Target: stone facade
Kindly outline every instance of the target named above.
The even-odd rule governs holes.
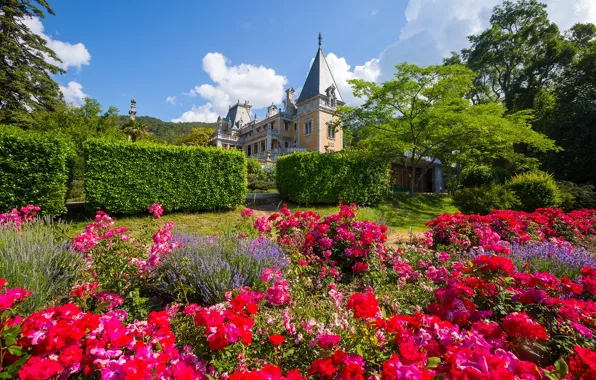
[[[228,149],[234,148],[243,150],[248,157],[254,157],[262,161],[269,158],[274,161],[281,155],[299,151],[331,152],[343,150],[343,130],[334,126],[336,107],[344,103],[322,51],[319,37],[319,47],[299,98],[295,101],[293,88],[287,89],[282,109],[273,104],[268,107],[266,117],[261,120],[251,119],[251,105],[246,101],[231,106],[226,117],[219,116],[213,142],[216,146]]]

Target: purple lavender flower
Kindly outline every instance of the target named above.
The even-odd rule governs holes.
[[[522,245],[515,243],[511,245],[509,257],[515,265],[517,271],[522,272],[548,272],[558,277],[565,276],[575,280],[580,274],[580,270],[585,266],[589,266],[596,267],[596,255],[584,248],[572,249],[550,242],[536,242]],[[483,254],[496,254],[491,251],[483,252],[471,250],[469,254],[473,257]]]
[[[284,251],[278,246],[276,242],[265,238],[249,239],[239,239],[230,234],[214,237],[208,237],[197,234],[175,234],[174,240],[182,242],[184,246],[176,250],[165,259],[160,269],[161,284],[179,300],[207,304],[212,304],[223,301],[225,297],[225,292],[245,286],[250,286],[257,282],[264,268],[275,265],[281,268],[287,267],[287,260]]]

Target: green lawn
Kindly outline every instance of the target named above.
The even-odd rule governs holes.
[[[362,207],[358,215],[359,220],[370,220],[387,225],[397,233],[407,233],[411,225],[413,232],[422,232],[426,230],[425,223],[429,220],[443,213],[451,213],[457,211],[450,197],[443,195],[421,195],[411,198],[406,194],[393,194],[380,204],[375,207]],[[146,214],[130,216],[115,217],[116,226],[128,227],[131,231],[131,235],[137,237],[149,237],[160,226],[169,221],[174,221],[175,229],[180,231],[201,233],[210,235],[231,227],[238,223],[241,207],[236,210],[217,212],[191,213],[185,212],[165,213],[159,221]],[[62,219],[70,223],[69,227],[66,232],[68,236],[73,237],[79,234],[92,219],[94,214],[80,210],[73,210]],[[289,208],[293,211],[313,210],[324,217],[338,211],[337,206],[323,206],[299,207],[288,202]],[[261,215],[268,214],[281,208],[284,201],[278,204],[251,207]]]

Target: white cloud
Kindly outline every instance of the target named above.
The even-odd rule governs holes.
[[[50,58],[47,58],[47,61],[64,69],[68,69],[70,67],[75,67],[80,69],[82,65],[88,65],[90,61],[91,57],[90,53],[82,43],[73,44],[53,39],[52,37],[44,33],[44,27],[40,19],[36,17],[31,18],[24,18],[23,23],[34,33],[44,38],[47,42],[47,46],[55,52],[58,57],[62,60],[61,64]]]
[[[215,121],[218,115],[225,116],[230,105],[239,101],[248,100],[255,109],[263,108],[273,103],[278,104],[282,101],[287,80],[284,76],[278,75],[273,69],[247,64],[232,66],[229,61],[220,53],[208,53],[203,59],[203,68],[214,83],[197,85],[188,92],[182,94],[194,97],[198,95],[209,102],[199,107],[194,106],[191,110],[186,112],[179,118],[172,121]]]
[[[77,105],[83,104],[84,100],[88,95],[83,92],[82,89],[83,86],[79,83],[74,81],[70,81],[66,87],[59,85],[61,91],[64,97],[64,100],[69,103],[73,103]]]
[[[381,71],[380,79],[389,79],[393,73],[395,65],[405,61],[421,65],[437,64],[453,50],[458,51],[468,45],[467,36],[481,31],[488,27],[490,16],[494,7],[502,3],[502,0],[409,0],[405,13],[407,23],[402,29],[398,40],[385,48],[378,58]],[[596,2],[592,0],[545,0],[550,19],[557,23],[562,30],[566,30],[577,22],[591,22],[596,23]]]
[[[169,104],[175,105],[176,103],[177,97],[175,96],[167,96],[167,98],[165,100],[166,103],[171,103]]]
[[[368,81],[376,81],[380,74],[379,59],[373,59],[360,66],[355,66],[354,70],[350,71],[351,66],[347,63],[346,59],[342,57],[338,57],[333,53],[328,53],[326,59],[333,76],[344,101],[349,105],[356,105],[361,104],[361,100],[354,97],[348,80],[353,79],[362,79]]]
[[[213,112],[213,107],[212,103],[208,103],[198,107],[193,105],[192,109],[183,113],[180,117],[172,120],[172,122],[212,122],[216,120],[219,115],[215,112]]]
[[[371,16],[375,16],[378,12],[380,10],[376,9],[373,9],[371,12]]]

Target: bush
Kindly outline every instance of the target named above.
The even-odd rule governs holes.
[[[255,174],[248,174],[247,178],[248,182],[248,189],[251,190],[266,190],[275,189],[276,186],[274,182],[263,179]]]
[[[10,287],[25,288],[32,291],[33,295],[22,304],[20,310],[24,312],[31,312],[36,311],[67,295],[78,276],[83,264],[82,256],[74,252],[67,241],[58,238],[53,230],[67,227],[60,223],[52,223],[46,218],[33,223],[27,223],[20,229],[10,227],[0,228],[0,278],[5,278]]]
[[[31,204],[39,205],[45,214],[54,216],[66,213],[65,202],[69,172],[69,159],[73,152],[71,144],[67,140],[42,134],[27,132],[11,127],[0,126],[0,210],[8,210]]]
[[[86,198],[91,208],[103,208],[111,213],[132,214],[146,211],[149,206],[155,203],[160,203],[165,211],[182,210],[193,211],[231,208],[243,203],[246,195],[246,158],[241,151],[210,148],[186,147],[99,140],[89,140],[84,144],[86,161],[85,188]]]
[[[491,184],[493,181],[493,172],[491,168],[487,166],[481,165],[473,165],[467,167],[463,169],[460,175],[460,183],[463,188],[470,188],[482,186]]]
[[[557,184],[561,193],[561,208],[567,211],[586,209],[596,209],[596,192],[594,192],[594,186],[586,184],[584,185],[579,185],[572,182],[562,181],[558,181]]]
[[[183,243],[183,246],[166,257],[159,268],[160,277],[165,286],[178,300],[205,304],[213,304],[225,300],[225,293],[231,290],[255,284],[265,268],[273,266],[285,267],[286,263],[284,253],[275,241],[264,238],[250,239],[238,239],[231,234],[225,234],[218,237],[207,237],[197,234],[175,235],[175,240]]]
[[[478,214],[487,215],[491,210],[498,209],[509,209],[517,207],[520,202],[513,191],[503,185],[493,184],[477,187],[460,189],[455,192],[452,197],[453,201],[460,211],[466,214]]]
[[[303,152],[280,157],[277,162],[276,181],[278,191],[292,201],[302,204],[335,204],[341,200],[346,203],[355,202],[361,205],[377,204],[389,192],[388,161],[366,152],[340,152],[323,154],[315,152]]]
[[[263,171],[261,163],[255,158],[251,158],[247,160],[247,174],[251,174],[259,176],[263,175]]]
[[[531,212],[539,208],[557,207],[560,202],[560,192],[551,174],[543,172],[537,171],[520,174],[514,177],[508,182],[507,187],[515,193],[520,202],[518,209],[527,212]]]

